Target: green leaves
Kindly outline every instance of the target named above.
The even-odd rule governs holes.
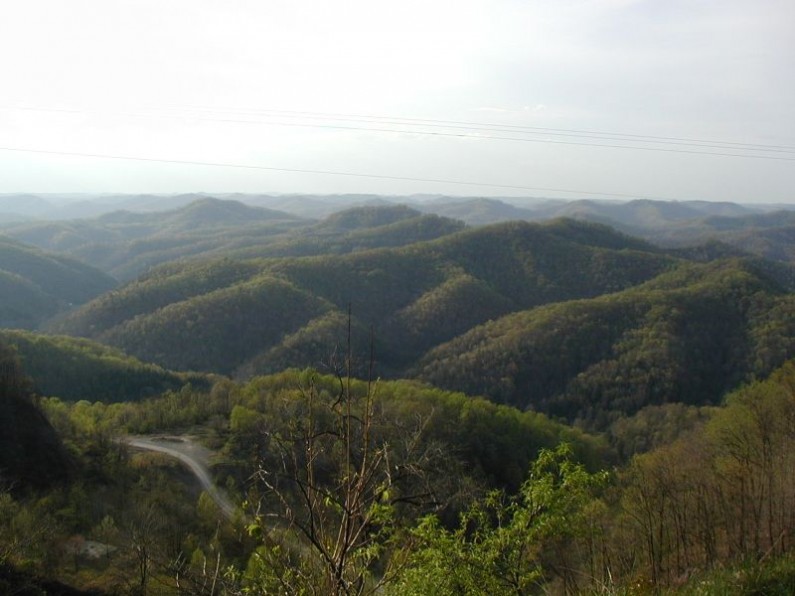
[[[476,501],[461,515],[458,526],[451,530],[444,528],[436,516],[425,517],[413,530],[404,568],[392,590],[393,594],[436,594],[440,595],[481,594],[524,594],[548,578],[554,566],[548,564],[544,554],[552,541],[559,544],[571,542],[586,531],[585,513],[595,493],[607,481],[604,473],[591,474],[571,459],[571,449],[563,443],[554,450],[543,450],[533,465],[517,496],[510,498],[497,490]]]
[[[753,375],[763,376],[795,353],[795,298],[751,262],[733,258],[704,264],[680,263],[676,268],[644,284],[614,294],[546,305],[508,315],[477,327],[426,353],[414,371],[417,377],[440,387],[488,397],[494,401],[532,409],[582,423],[587,428],[603,430],[621,415],[630,415],[646,406],[675,402],[697,405],[716,405],[725,393]]]

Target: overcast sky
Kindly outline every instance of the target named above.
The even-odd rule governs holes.
[[[385,3],[378,0],[19,0],[4,3],[0,30],[0,192],[366,192],[390,194],[526,195],[571,198],[621,196],[795,203],[795,2],[791,0],[403,0]],[[132,157],[150,161],[110,159],[97,156]],[[203,165],[212,163],[256,167],[240,168]]]

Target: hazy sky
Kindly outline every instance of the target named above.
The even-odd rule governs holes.
[[[791,0],[402,0],[398,2],[310,0],[8,0],[0,22],[0,192],[354,192],[556,196],[568,198],[617,195],[758,202],[795,201],[795,2]],[[387,177],[383,178],[312,174],[310,170]],[[109,159],[87,155],[125,157],[195,164]],[[429,180],[461,181],[495,186],[466,186]],[[232,164],[256,168],[220,167],[200,164]]]

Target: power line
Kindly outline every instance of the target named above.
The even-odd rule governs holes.
[[[36,149],[13,147],[0,147],[1,151],[63,156],[171,164],[210,167],[218,167],[318,175],[324,175],[387,180],[445,184],[490,188],[530,191],[556,192],[589,196],[600,196],[635,199],[676,200],[670,198],[619,193],[588,191],[581,190],[544,187],[538,187],[446,179],[426,178],[375,174],[329,170],[291,168],[235,163],[169,159],[81,152]]]
[[[378,127],[267,121],[257,120],[243,120],[232,118],[202,118],[208,121],[242,124],[260,124],[277,126],[375,132],[397,134],[404,134],[484,140],[493,140],[605,148],[712,156],[771,160],[776,161],[795,161],[795,157],[720,152],[716,151],[703,151],[634,145],[619,145],[611,143],[597,143],[544,139],[508,137],[503,136],[405,129],[380,128]],[[782,146],[769,146],[769,148],[747,148],[700,144],[693,142],[651,141],[580,135],[569,135],[581,138],[591,138],[612,141],[636,143],[662,143],[697,147],[726,149],[728,151],[749,151],[782,153],[795,155],[795,147],[790,150]],[[72,113],[88,113],[88,110],[20,107],[15,109]],[[163,116],[158,115],[123,112],[108,112],[139,117],[156,118]],[[476,130],[491,130],[511,132],[498,129],[473,129]],[[547,133],[568,136],[568,133]]]
[[[541,139],[520,138],[489,135],[480,135],[464,133],[451,133],[431,131],[401,130],[367,127],[361,127],[337,125],[309,124],[278,122],[257,122],[234,120],[224,120],[225,122],[254,123],[291,127],[380,132],[385,133],[448,137],[481,140],[494,140],[533,143],[620,149],[644,151],[725,157],[745,158],[781,161],[795,161],[795,157],[782,157],[776,156],[732,153],[651,147],[582,142]]]
[[[672,144],[704,144],[696,146],[714,147],[733,146],[738,149],[744,147],[753,150],[767,151],[780,150],[787,152],[795,152],[795,146],[753,143],[707,139],[645,135],[629,133],[600,131],[588,129],[567,129],[518,125],[485,123],[479,122],[366,115],[285,110],[259,109],[218,108],[195,106],[187,109],[220,112],[234,112],[265,115],[270,113],[292,115],[311,118],[319,118],[337,120],[351,119],[355,121],[402,123],[418,123],[429,126],[442,126],[475,130],[529,132],[533,134],[553,134],[561,136],[573,136],[589,138],[603,138],[641,142],[656,142]],[[600,135],[595,137],[589,137],[585,135]]]

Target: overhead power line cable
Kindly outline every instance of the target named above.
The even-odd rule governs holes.
[[[208,112],[236,113],[258,115],[275,114],[294,115],[309,118],[319,118],[335,120],[350,119],[354,121],[389,122],[399,124],[415,123],[419,125],[469,128],[473,130],[526,132],[573,136],[596,135],[600,138],[608,137],[614,140],[634,140],[638,142],[680,142],[687,144],[705,144],[702,146],[727,146],[742,147],[754,150],[774,150],[795,151],[795,145],[780,145],[679,137],[647,135],[619,132],[600,131],[589,129],[573,129],[542,127],[523,125],[499,124],[479,122],[369,115],[266,109],[217,108],[201,106],[187,108]]]
[[[611,133],[595,133],[591,136],[557,132],[550,132],[544,134],[610,141],[602,143],[536,138],[422,130],[422,129],[401,129],[333,124],[323,124],[230,118],[202,117],[198,119],[208,121],[241,124],[258,124],[289,127],[343,130],[458,138],[480,140],[492,140],[604,148],[725,157],[759,159],[779,161],[795,161],[795,147],[753,145],[730,142],[726,143],[709,144],[704,140],[679,141],[669,140],[641,140],[641,135],[622,135],[636,137],[637,139],[601,136],[594,136],[601,134],[606,135]],[[13,109],[71,113],[90,113],[90,111],[77,109],[19,107]],[[163,118],[163,114],[154,114],[110,111],[106,113],[148,118]],[[662,144],[688,146],[694,149],[683,149],[648,145]],[[469,129],[513,133],[514,131],[501,128]],[[375,121],[369,123],[401,125],[398,121]],[[709,148],[722,149],[725,151],[702,151],[697,148]],[[179,117],[192,119],[197,117],[180,114]],[[738,151],[752,151],[756,153],[738,153]],[[636,144],[615,144],[615,142],[632,143]],[[768,154],[770,153],[785,154],[782,156]],[[362,120],[352,120],[356,122],[368,123]],[[542,134],[537,132],[523,134]],[[650,139],[663,137],[646,137]]]
[[[583,195],[636,199],[677,200],[671,198],[642,195],[545,187],[540,187],[447,179],[372,174],[368,173],[313,169],[293,168],[221,162],[170,159],[83,152],[50,150],[15,147],[0,147],[1,151],[99,159],[119,160],[197,166],[231,168],[303,174],[336,176],[386,180],[445,184],[487,188],[518,190],[536,192],[554,192]]]

